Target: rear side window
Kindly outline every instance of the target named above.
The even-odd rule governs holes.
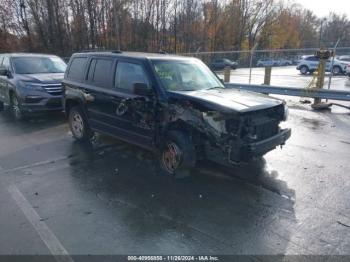
[[[144,83],[150,86],[145,72],[143,68],[140,64],[136,64],[124,62],[119,62],[117,66],[117,68],[115,76],[115,87],[128,90],[132,90],[134,83]]]
[[[78,58],[73,58],[67,76],[68,79],[73,80],[79,81],[83,81],[84,78],[85,66],[87,59],[86,57],[76,57]]]
[[[111,59],[103,59],[97,58],[91,60],[88,76],[88,81],[100,87],[110,88],[111,84],[111,80],[110,75],[111,77],[111,71],[113,67],[113,60]]]

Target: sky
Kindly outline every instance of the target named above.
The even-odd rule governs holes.
[[[350,19],[350,0],[294,0],[295,2],[300,4],[306,8],[311,10],[319,17],[324,17],[328,16],[330,12],[334,12],[338,14],[346,14]]]

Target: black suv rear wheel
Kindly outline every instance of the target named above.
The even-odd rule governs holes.
[[[88,142],[92,139],[93,133],[90,128],[83,111],[79,106],[74,106],[76,107],[71,108],[69,112],[68,121],[69,119],[69,125],[74,138],[79,141],[82,142]]]
[[[195,167],[196,159],[196,155],[194,146],[191,137],[183,132],[179,131],[169,131],[166,136],[165,140],[161,148],[160,153],[160,165],[162,169],[166,174],[174,176],[176,178],[184,178],[190,175],[191,171]]]

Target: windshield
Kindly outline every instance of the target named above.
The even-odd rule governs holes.
[[[223,84],[220,81],[201,61],[152,61],[157,77],[160,81],[164,88],[168,91],[192,91],[205,89],[220,88],[224,88]]]
[[[58,57],[13,57],[12,59],[12,63],[16,74],[30,74],[51,73],[64,73],[66,69],[66,65],[63,60]]]

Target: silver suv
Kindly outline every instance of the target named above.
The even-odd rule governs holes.
[[[63,79],[66,66],[65,62],[57,56],[38,54],[31,54],[14,53],[10,54],[0,54],[0,111],[4,109],[5,104],[9,106],[15,118],[19,120],[28,115],[40,112],[55,111],[60,111],[63,109],[62,104],[62,86],[61,82]]]
[[[319,64],[319,58],[316,57],[312,55],[313,56],[304,56],[297,66],[297,70],[299,70],[301,74],[305,75],[308,73],[313,73],[317,68]],[[332,71],[334,75],[344,74],[346,71],[346,64],[345,64],[340,61],[336,59],[334,59],[333,68],[332,66]],[[329,72],[331,71],[332,59],[329,59],[326,64],[326,71]]]

